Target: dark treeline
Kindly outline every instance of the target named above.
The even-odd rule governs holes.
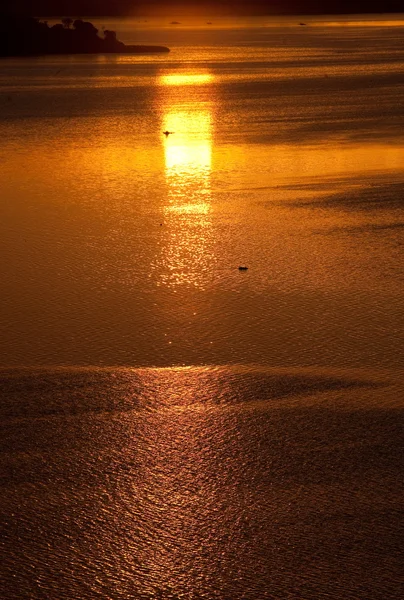
[[[151,15],[176,14],[280,14],[338,14],[400,12],[404,12],[404,0],[252,0],[179,0],[2,0],[2,10],[26,15],[48,17],[68,14],[96,16],[113,16],[145,14]]]
[[[157,46],[128,46],[117,40],[115,31],[104,30],[101,38],[96,27],[90,22],[79,19],[63,18],[61,23],[50,26],[45,22],[33,17],[20,17],[3,15],[0,19],[0,56],[17,56],[55,54],[100,53],[131,53],[168,51],[168,48]]]

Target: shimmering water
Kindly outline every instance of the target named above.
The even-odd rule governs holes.
[[[78,56],[4,60],[0,62],[0,242],[2,260],[0,311],[1,417],[2,598],[13,598],[183,598],[402,599],[400,553],[403,339],[403,218],[404,114],[403,109],[404,27],[401,21],[372,23],[364,18],[364,23],[314,20],[304,27],[290,21],[215,22],[213,26],[115,23],[125,42],[168,44],[170,55],[109,57]]]
[[[402,390],[381,373],[345,373],[296,369],[267,370],[242,367],[201,368],[192,367],[169,369],[96,369],[10,370],[2,372],[3,396],[1,407],[2,598],[148,599],[211,598],[375,599],[402,598]]]

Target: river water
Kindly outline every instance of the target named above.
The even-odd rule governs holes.
[[[212,25],[184,20],[177,26],[151,20],[106,22],[124,42],[167,44],[172,52],[153,56],[82,56],[5,59],[0,62],[0,246],[2,255],[0,312],[1,420],[2,598],[322,599],[402,599],[400,534],[402,486],[403,300],[404,20],[364,17],[356,19],[282,19],[213,20]]]

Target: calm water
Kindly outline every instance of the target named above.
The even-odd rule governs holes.
[[[323,19],[272,22],[260,19],[186,23],[174,27],[162,22],[110,22],[124,42],[169,44],[169,56],[85,56],[1,60],[0,64],[0,244],[2,257],[0,310],[1,418],[1,587],[3,599],[150,599],[399,599],[403,598],[401,546],[403,359],[404,127],[404,18],[387,23],[363,16],[361,22]]]

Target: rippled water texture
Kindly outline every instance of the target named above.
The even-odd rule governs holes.
[[[136,31],[127,24],[122,36],[127,41],[171,43],[169,56],[55,57],[1,61],[0,159],[2,279],[0,365],[172,365],[244,363],[341,366],[402,365],[402,318],[403,168],[404,164],[402,90],[404,59],[404,27],[300,26],[260,28]],[[248,272],[238,272],[239,264],[249,266]]]
[[[126,43],[161,43],[172,47],[169,55],[44,57],[0,60],[0,247],[1,255],[0,338],[1,392],[0,411],[1,543],[0,596],[6,600],[181,599],[401,600],[404,596],[400,531],[402,512],[403,305],[404,21],[381,22],[364,16],[361,21],[308,19],[305,27],[289,21],[214,22],[212,26],[122,22],[112,24]]]
[[[2,535],[3,557],[1,566],[3,598],[213,599],[246,598],[340,599],[345,598],[400,599],[402,595],[402,537],[400,531],[402,508],[402,391],[384,376],[306,370],[263,370],[245,367],[192,369],[16,370],[4,371],[1,410]]]

